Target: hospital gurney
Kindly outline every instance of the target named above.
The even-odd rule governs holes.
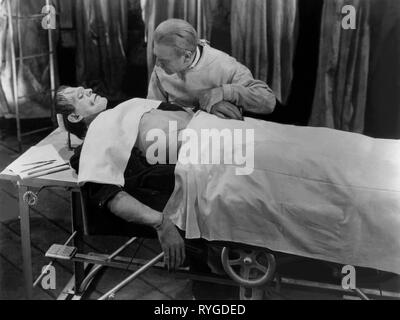
[[[364,289],[345,290],[338,285],[326,284],[282,277],[279,273],[280,266],[299,259],[298,257],[282,256],[267,249],[234,243],[213,243],[212,245],[222,248],[221,257],[221,262],[225,271],[229,278],[225,276],[192,272],[186,268],[179,269],[175,274],[169,274],[169,276],[240,287],[240,299],[262,299],[266,290],[272,289],[279,292],[280,285],[292,285],[313,288],[332,290],[349,295],[353,292],[359,297],[365,299],[369,296],[400,298],[400,295],[388,292],[382,292],[382,296],[378,290]],[[132,275],[103,295],[101,299],[111,299],[126,285],[140,276],[151,268],[155,268],[159,270],[166,270],[161,262],[163,258],[162,252],[148,261],[119,256],[121,253],[131,245],[140,239],[136,237],[132,237],[120,248],[110,255],[95,253],[83,254],[80,235],[73,245],[80,249],[73,255],[66,258],[76,264],[87,265],[86,272],[79,271],[75,276],[75,281],[71,281],[63,291],[59,299],[80,299],[85,294],[94,278],[102,268],[107,267],[133,271]],[[74,224],[77,232],[93,235],[93,218],[87,210],[86,206],[82,205],[81,210],[74,210]],[[132,230],[125,229],[123,236],[130,236],[137,235],[143,238],[154,238],[156,233],[134,226]],[[114,233],[115,230],[108,230],[104,229],[96,234],[102,233],[106,235],[121,235],[121,233]],[[195,255],[200,253],[189,243],[188,251]],[[84,204],[84,197],[77,200]]]
[[[153,239],[157,237],[156,233],[152,229],[124,222],[111,215],[107,218],[108,222],[102,221],[99,225],[97,217],[93,216],[85,204],[85,190],[81,190],[82,195],[80,199],[82,204],[81,210],[74,210],[73,221],[78,233],[89,235],[114,235],[131,237],[127,242],[110,255],[94,253],[85,254],[81,253],[82,247],[75,237],[74,246],[81,248],[71,256],[55,256],[50,254],[50,248],[46,255],[51,258],[69,260],[76,263],[94,264],[93,268],[84,276],[80,275],[81,279],[70,283],[71,287],[63,291],[72,293],[75,298],[83,295],[98,272],[104,267],[111,267],[126,270],[134,270],[134,273],[99,299],[111,298],[123,287],[151,268],[156,268],[160,270],[166,270],[162,262],[164,256],[162,252],[149,261],[118,256],[131,245],[142,239]],[[274,256],[264,250],[244,246],[233,251],[224,246],[222,253],[223,264],[231,278],[207,273],[195,273],[190,271],[187,266],[180,269],[172,276],[182,278],[233,286],[241,286],[241,298],[262,298],[262,291],[256,288],[269,284],[275,275],[275,261]],[[202,251],[190,242],[186,246],[187,256],[197,256],[202,255]],[[267,259],[265,267],[255,260],[260,255]],[[239,260],[244,274],[236,273],[235,269]],[[262,270],[258,274],[254,274],[249,271],[255,267]],[[233,260],[232,254],[240,254],[240,257]],[[119,222],[125,224],[125,228],[121,229]],[[119,231],[108,227],[111,225],[117,227]]]
[[[27,288],[32,290],[32,281],[30,252],[29,223],[29,207],[34,205],[28,195],[36,188],[50,187],[55,186],[66,189],[71,190],[73,231],[77,231],[73,245],[78,250],[73,256],[68,258],[74,265],[74,276],[66,286],[59,298],[64,299],[78,299],[82,297],[92,281],[101,268],[108,267],[126,270],[129,264],[129,269],[133,272],[149,262],[137,259],[131,262],[131,257],[127,258],[121,256],[123,250],[139,239],[133,238],[111,255],[107,255],[99,253],[84,253],[82,237],[83,233],[91,234],[88,229],[87,213],[82,210],[82,197],[76,184],[76,177],[71,170],[50,176],[30,180],[23,183],[18,183],[20,198],[22,238],[24,257],[23,269],[27,280]],[[310,281],[304,281],[299,278],[288,275],[284,277],[280,274],[281,259],[273,252],[265,251],[275,256],[277,273],[260,288],[285,286],[300,286],[310,288],[324,288],[342,294],[351,294],[340,286],[340,278],[335,285]],[[208,274],[194,274],[185,269],[180,269],[175,276],[179,278],[188,278],[228,285],[239,286],[234,281],[226,278]],[[71,156],[70,152],[65,154],[67,135],[57,130],[42,142],[40,145],[53,144],[66,159]],[[362,289],[364,293],[370,297],[383,297],[400,299],[400,293],[371,289]],[[1,178],[17,182],[17,177],[5,171]],[[163,264],[157,263],[152,267],[161,270],[165,270]],[[288,256],[286,260],[292,261],[298,258]],[[39,195],[38,201],[45,201],[43,197]],[[230,254],[231,260],[235,260],[234,253]],[[247,257],[243,254],[242,261]],[[169,278],[174,275],[168,274]],[[78,142],[74,140],[74,145]],[[24,248],[28,245],[28,250]]]
[[[169,274],[170,277],[189,279],[207,282],[240,287],[240,299],[244,300],[265,298],[264,292],[271,289],[279,292],[281,285],[288,285],[336,291],[346,296],[357,296],[364,300],[368,297],[379,297],[400,298],[399,294],[388,292],[381,292],[371,289],[361,289],[345,290],[338,285],[327,284],[281,277],[277,271],[281,265],[299,259],[298,257],[283,257],[281,262],[275,258],[276,253],[260,248],[232,244],[220,243],[219,246],[223,247],[221,258],[222,264],[229,278],[218,275],[198,273],[191,272],[186,268],[179,269],[175,274]],[[119,256],[128,246],[140,240],[135,237],[130,239],[122,246],[110,255],[94,253],[84,254],[78,252],[68,259],[75,263],[84,263],[93,265],[79,283],[80,287],[76,289],[76,283],[72,282],[64,289],[59,299],[78,299],[82,298],[94,278],[103,267],[109,267],[124,270],[132,270],[132,274],[102,296],[99,300],[113,299],[124,286],[133,281],[151,268],[167,271],[161,262],[163,258],[163,252],[148,261]]]
[[[244,245],[244,243],[237,244],[239,237],[236,240],[234,236],[230,241],[223,241],[218,244],[227,247],[222,252],[222,262],[225,272],[235,281],[234,284],[241,287],[241,298],[260,298],[262,289],[259,289],[266,286],[270,286],[272,283],[276,286],[286,283],[314,287],[324,288],[336,290],[343,290],[340,286],[325,285],[290,279],[281,278],[281,277],[273,271],[279,270],[280,259],[276,259],[277,252],[283,252],[284,250],[271,249],[276,251],[269,250],[272,243],[267,243],[268,239],[264,239],[261,237],[258,239],[265,241],[263,244]],[[287,144],[275,143],[284,136],[284,131],[288,128],[276,127],[272,127],[275,125],[269,124],[271,130],[267,132],[268,133],[262,136],[270,138],[270,142],[266,141],[262,143],[269,143],[270,145],[281,148],[284,152],[271,153],[265,156],[279,156],[281,153],[285,155],[284,159],[282,158],[271,158],[265,163],[269,164],[275,162],[280,164],[284,161],[297,160],[298,158],[291,155],[290,153],[294,153],[297,151],[295,147],[300,145],[304,145],[304,141],[310,141],[303,139],[300,141],[293,141],[291,145],[287,141],[283,141]],[[316,232],[317,238],[310,237],[310,233],[305,234],[308,238],[301,238],[302,242],[296,243],[292,243],[292,245],[302,245],[306,248],[305,257],[310,257],[306,255],[312,248],[315,252],[315,246],[316,244],[321,248],[325,249],[324,253],[330,254],[333,251],[328,251],[329,248],[324,248],[325,243],[320,241],[322,236],[330,235],[331,229],[330,231],[329,225],[323,224],[317,211],[314,209],[311,216],[314,220],[310,219],[306,222],[312,227],[311,231]],[[102,265],[124,268],[126,269],[126,262],[131,260],[123,259],[113,256],[109,257],[96,255],[86,256],[79,253],[80,249],[78,252],[71,260],[76,262],[77,261],[81,263],[86,262]],[[327,154],[332,151],[323,148],[316,150],[313,150],[318,152],[310,152],[311,148],[317,146],[310,145],[306,145],[309,149],[306,150],[313,156],[305,163],[311,166],[314,171],[308,170],[307,172],[316,173],[315,168],[318,168],[319,163],[315,160],[317,155],[319,160],[323,160],[326,166],[326,161],[329,161],[330,168],[335,168],[336,163],[342,159],[336,159],[333,157],[326,157]],[[137,265],[145,265],[141,268],[133,275],[120,285],[116,287],[116,290],[111,290],[107,296],[111,295],[122,286],[152,266],[155,267],[164,268],[158,262],[162,259],[162,255],[157,256],[148,263],[141,261],[137,261]],[[233,282],[219,277],[209,276],[203,277],[203,275],[194,275],[184,270],[180,270],[180,273],[189,278],[202,279],[207,279],[210,281],[216,281],[220,283],[228,283],[233,284]],[[361,217],[361,212],[357,212],[351,216],[346,217],[346,215],[342,216],[340,211],[333,211],[334,214],[339,213],[339,215],[326,217],[334,220],[327,220],[334,222],[343,220],[344,222],[351,217]],[[286,225],[279,220],[283,215],[278,215],[274,216],[271,216],[275,218],[275,223],[270,223],[271,219],[265,221],[270,224],[269,231],[273,226],[278,232],[282,226],[287,227],[287,223]],[[228,208],[229,210],[227,217],[236,219],[240,218],[240,211],[248,213],[242,208],[240,210],[233,208]],[[361,175],[357,175],[357,170],[352,170],[350,173],[353,177],[358,179],[356,183],[365,184],[367,180]],[[90,276],[88,280],[82,280],[77,287],[75,284],[76,292],[83,292],[86,284],[90,282]],[[354,245],[351,238],[345,238],[343,233],[343,238],[336,235],[334,239],[342,241],[348,241],[351,250]],[[363,205],[362,199],[368,199],[366,192],[370,191],[367,184],[361,189],[365,191],[362,198],[356,199]],[[227,186],[233,187],[240,184],[236,183],[228,184],[233,182],[234,174],[229,174],[229,180],[225,180]],[[294,233],[290,234],[287,230],[286,237],[282,238],[282,241],[295,240],[300,239],[299,237],[293,238]],[[227,199],[228,206],[232,194],[226,193],[221,195],[218,199]],[[322,195],[322,191],[314,187],[306,190],[313,192],[309,195],[316,196],[318,190]],[[352,151],[357,147],[358,137],[354,143],[355,144],[347,145],[348,150]],[[375,295],[379,296],[380,292],[368,290],[361,290],[369,295]],[[275,193],[280,190],[275,187],[275,189],[270,189],[268,193],[270,195],[278,196],[280,195]],[[197,122],[202,124],[205,123],[209,124],[216,119],[205,119],[208,121],[201,121],[200,116]],[[384,186],[389,186],[390,181],[379,179],[377,181]],[[76,220],[87,220],[88,216],[87,212],[82,215],[84,218],[77,216]],[[398,220],[390,220],[387,216],[385,222],[391,223],[392,230],[396,225],[392,223]],[[371,172],[369,180],[376,182],[375,180],[372,180],[373,176],[378,178],[375,170]],[[316,179],[307,179],[314,183],[319,183],[322,185],[328,185]],[[393,155],[397,155],[393,148],[387,148],[381,151],[390,151]],[[375,261],[371,259],[367,261],[368,264],[372,263],[382,264],[382,261]],[[300,168],[297,163],[293,162],[292,170],[296,170]],[[339,208],[339,206],[322,206],[321,209]],[[302,134],[291,134],[290,137],[294,139],[299,138]],[[393,180],[398,176],[394,175],[392,177],[391,183],[395,186],[398,180]],[[392,262],[383,267],[390,269],[396,264]],[[181,217],[175,217],[178,227],[181,222],[187,220],[179,220]],[[293,210],[288,212],[290,213],[292,218],[296,217],[296,211]],[[365,298],[364,294],[356,289],[354,289],[360,297]],[[197,195],[196,189],[192,192],[186,192],[186,195]],[[360,196],[356,193],[348,193],[345,197],[351,199],[352,194]],[[334,257],[330,259],[325,259],[328,261],[333,262],[341,259],[335,259],[338,257]],[[188,202],[183,205],[193,210],[196,209],[193,205],[187,206]],[[342,198],[334,198],[333,200],[338,201],[339,205],[343,201]],[[384,156],[390,159],[390,154],[380,153],[382,157]],[[341,188],[329,190],[337,192],[344,186],[337,184]],[[392,203],[396,203],[395,193],[394,191],[393,194]],[[263,181],[263,185],[268,186],[272,182]],[[204,199],[211,199],[213,195],[201,197]],[[321,139],[322,135],[321,135],[317,137],[324,143],[328,140]],[[344,179],[341,175],[336,175],[337,179]],[[194,183],[190,186],[199,186],[199,183]],[[353,224],[349,227],[357,227],[359,224]],[[265,200],[266,193],[260,194]],[[292,225],[299,228],[299,223],[293,224]],[[365,232],[362,236],[369,236],[371,235]],[[196,170],[187,170],[187,172],[193,173]],[[352,188],[355,186],[350,186],[349,190],[355,192]],[[394,163],[394,161],[385,163],[385,165]],[[273,173],[268,178],[273,179],[274,178]],[[226,221],[226,229],[229,225],[229,221]],[[256,215],[259,211],[254,211],[254,218]],[[210,116],[202,114],[201,117],[208,117]],[[331,175],[334,171],[330,171],[326,172]],[[280,193],[285,196],[289,196],[287,193]],[[260,261],[254,258],[261,256]],[[220,125],[220,122],[213,124],[216,126]],[[321,153],[321,150],[325,150],[326,154]],[[385,188],[386,192],[390,193],[389,189]],[[294,183],[287,183],[288,187]],[[173,212],[178,212],[178,210],[169,210]],[[315,227],[325,227],[325,229],[321,229]],[[351,236],[354,235],[350,233],[345,236]],[[203,177],[207,177],[210,175],[204,174]],[[289,128],[291,130],[298,130],[295,128]],[[358,189],[356,191],[360,190],[360,186],[356,186]],[[251,221],[252,216],[249,216],[249,221]],[[312,134],[309,136],[315,140]],[[285,146],[291,146],[291,148],[285,148]],[[223,175],[226,171],[220,171]],[[291,196],[296,196],[299,194],[292,194]],[[196,212],[190,212],[196,216]],[[268,201],[263,203],[269,205]],[[227,209],[225,206],[225,213],[227,213]],[[286,222],[297,222],[289,220]],[[207,225],[211,226],[214,224],[210,223]],[[183,230],[185,230],[184,226],[181,224]],[[389,295],[393,297],[398,297],[395,295]],[[325,170],[327,167],[320,167]],[[272,213],[277,213],[273,210],[271,210]],[[227,187],[223,191],[229,190]],[[386,210],[391,209],[386,206]],[[380,217],[379,221],[382,221],[382,217]],[[235,224],[241,226],[239,222]],[[339,245],[338,249],[343,249]],[[340,261],[336,261],[340,266]],[[395,147],[394,142],[391,146]],[[289,174],[285,176],[290,178]],[[282,182],[282,180],[277,180],[278,182]],[[89,275],[92,275],[96,272],[93,272]],[[258,126],[257,122],[254,126]],[[292,165],[292,163],[288,163],[288,165]],[[260,184],[252,184],[256,186]],[[218,210],[214,210],[215,214]],[[303,241],[307,239],[307,243]],[[319,243],[315,243],[317,239]],[[337,249],[333,246],[333,250]],[[394,166],[393,169],[398,168]],[[372,218],[372,216],[368,216],[367,217]],[[322,132],[323,128],[319,131]],[[261,163],[262,167],[264,163]],[[301,181],[297,179],[299,183]],[[353,213],[350,210],[349,213]],[[333,253],[337,253],[334,250]],[[384,296],[387,293],[383,293]],[[349,172],[344,172],[348,174]],[[84,223],[80,225],[85,225]],[[396,248],[395,246],[392,250]],[[316,145],[320,146],[321,144]]]

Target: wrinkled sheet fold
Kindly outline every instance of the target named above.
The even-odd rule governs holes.
[[[204,238],[208,240],[234,242],[263,247],[280,252],[344,264],[368,267],[400,274],[400,141],[373,139],[362,135],[323,128],[299,127],[248,119],[244,122],[223,120],[200,111],[187,127],[200,134],[202,129],[254,129],[255,135],[254,149],[255,153],[254,170],[252,174],[240,176],[235,174],[236,165],[221,165],[183,164],[181,153],[176,168],[176,183],[174,192],[164,211],[178,227],[185,231],[187,238]],[[203,153],[208,148],[202,148]]]

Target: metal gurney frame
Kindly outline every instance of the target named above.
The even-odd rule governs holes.
[[[264,249],[244,246],[234,249],[225,246],[222,252],[221,257],[224,268],[230,279],[218,275],[197,273],[191,272],[186,269],[179,269],[176,273],[168,275],[180,279],[188,279],[240,287],[240,298],[244,300],[263,299],[265,290],[274,287],[279,292],[281,285],[310,288],[333,291],[355,298],[366,299],[370,297],[382,297],[400,299],[400,293],[387,292],[371,289],[364,289],[344,290],[341,286],[281,277],[276,271],[277,266],[292,261],[294,257],[288,257],[282,261],[275,261],[275,254]],[[131,275],[100,298],[101,300],[113,298],[118,290],[151,268],[167,271],[162,262],[163,256],[162,252],[149,261],[124,257],[119,255],[138,238],[132,238],[110,255],[95,253],[83,254],[83,234],[85,230],[85,210],[82,193],[74,193],[72,199],[73,231],[77,231],[73,244],[77,249],[77,253],[70,259],[74,264],[74,275],[64,289],[58,299],[62,300],[67,299],[78,300],[82,298],[97,273],[104,267],[108,267],[133,271]],[[250,272],[253,267],[265,272],[261,276],[250,278]],[[268,263],[263,266],[258,265],[255,256],[261,253]],[[238,274],[233,267],[239,265],[243,268]],[[237,254],[232,258],[231,253]]]

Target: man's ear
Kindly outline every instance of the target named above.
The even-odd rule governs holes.
[[[69,114],[68,117],[67,116],[69,122],[73,123],[77,123],[83,120],[83,117],[79,115],[72,113],[73,114]]]
[[[184,54],[185,58],[185,60],[186,62],[191,61],[193,54],[194,53],[190,53],[192,52],[186,50]]]

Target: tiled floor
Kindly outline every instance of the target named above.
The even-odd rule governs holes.
[[[16,187],[11,183],[0,180],[0,299],[24,299],[24,284],[22,272],[22,264]],[[68,194],[62,190],[46,190],[40,194],[39,202],[31,211],[31,222],[32,250],[34,277],[39,275],[42,267],[50,261],[43,255],[53,243],[62,243],[69,237],[71,226]],[[193,299],[192,282],[188,280],[178,280],[164,272],[151,270],[127,286],[116,295],[116,299]],[[39,286],[34,289],[34,298],[43,300],[56,299],[71,277],[73,270],[71,262],[55,262],[56,270],[56,290],[44,290]],[[125,271],[106,269],[93,283],[85,298],[90,299],[96,299],[102,295],[131,273]],[[337,299],[342,296],[324,292],[318,292],[297,288],[284,287],[279,294],[273,291],[266,296],[271,299]],[[86,252],[97,251],[105,253],[111,253],[127,239],[118,237],[91,237],[86,239]],[[16,139],[11,136],[3,137],[0,146],[0,170],[4,169],[10,162],[19,156],[8,148],[16,148]],[[198,286],[202,297],[210,299],[214,298],[229,299],[233,297],[232,288],[206,284]],[[299,276],[304,278],[311,277],[325,268],[323,264],[311,266],[306,262],[289,266],[288,273],[296,274],[301,269]],[[160,251],[157,241],[146,240],[137,252],[137,258],[152,258]],[[382,290],[392,290],[400,292],[400,277],[388,275],[383,283],[372,282],[366,284],[373,288],[381,287]],[[39,141],[43,136],[38,135],[26,141],[25,149]],[[130,252],[135,252],[138,247],[134,245]]]

